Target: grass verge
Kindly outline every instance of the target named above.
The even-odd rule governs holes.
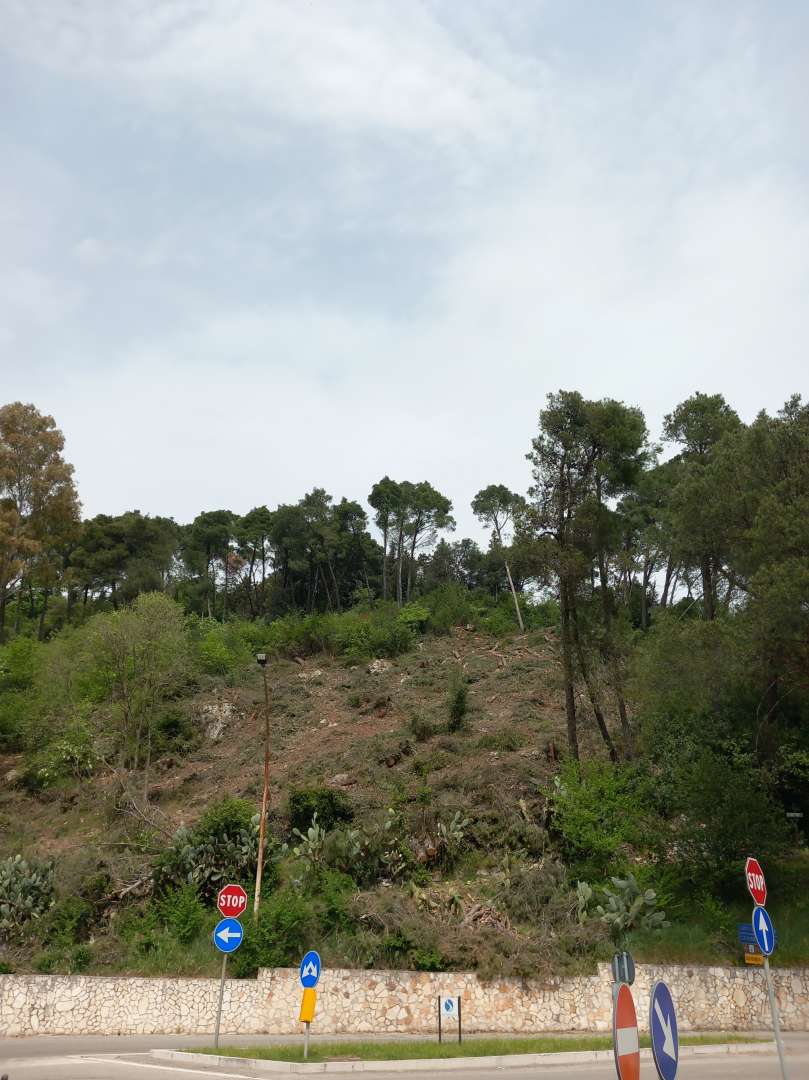
[[[613,1038],[609,1035],[592,1036],[491,1037],[474,1038],[462,1043],[441,1043],[429,1040],[385,1042],[337,1042],[315,1043],[310,1046],[309,1062],[360,1060],[406,1060],[436,1058],[473,1057],[597,1050],[611,1049]],[[295,1062],[303,1061],[303,1044],[259,1047],[234,1047],[206,1048],[193,1051],[224,1056]],[[684,1036],[680,1040],[680,1045],[702,1045],[760,1041],[739,1033]],[[641,1034],[641,1047],[650,1047],[650,1038]]]

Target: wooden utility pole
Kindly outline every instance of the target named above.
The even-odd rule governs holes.
[[[269,753],[270,719],[269,688],[266,667],[267,658],[266,653],[258,653],[256,659],[262,670],[265,701],[264,775],[259,831],[258,857],[257,862],[253,917],[257,922],[260,903],[266,832],[266,826],[269,792]]]

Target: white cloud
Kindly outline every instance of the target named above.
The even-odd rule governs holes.
[[[88,513],[134,507],[188,519],[202,508],[294,499],[318,483],[336,494],[362,498],[381,474],[430,479],[456,501],[463,533],[476,530],[467,504],[479,486],[501,480],[523,491],[529,482],[525,455],[545,393],[563,386],[640,403],[654,433],[664,412],[696,389],[721,390],[747,418],[802,388],[809,314],[809,200],[795,135],[806,124],[799,88],[809,89],[785,23],[763,36],[770,15],[756,6],[682,7],[659,16],[529,3],[282,3],[102,2],[70,5],[5,3],[6,46],[38,91],[30,140],[0,202],[0,227],[6,237],[6,337],[27,360],[3,376],[7,394],[35,400],[63,424]]]

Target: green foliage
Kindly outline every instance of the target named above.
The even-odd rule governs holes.
[[[423,634],[426,630],[431,618],[431,611],[424,603],[417,601],[411,601],[403,606],[399,612],[398,616],[398,620],[404,625],[414,634]]]
[[[513,752],[525,745],[525,738],[519,733],[509,729],[482,735],[477,741],[477,748],[483,750],[491,750],[499,752]]]
[[[269,651],[288,657],[301,657],[324,653],[343,658],[348,662],[360,663],[373,657],[395,657],[411,649],[415,641],[415,635],[410,620],[402,618],[394,605],[379,603],[369,609],[365,606],[340,613],[312,614],[307,616],[289,615],[276,619],[267,627],[265,648]]]
[[[86,727],[78,725],[38,752],[29,756],[22,777],[23,784],[31,792],[44,790],[62,781],[69,779],[82,780],[92,775],[99,760],[94,748],[92,736]]]
[[[207,674],[231,677],[254,662],[254,655],[246,640],[243,628],[240,624],[232,623],[223,624],[213,619],[199,619],[195,627],[193,635],[200,669]]]
[[[344,793],[326,787],[312,787],[301,789],[293,789],[288,793],[286,810],[291,829],[301,831],[305,830],[312,822],[316,815],[321,827],[326,830],[332,829],[337,824],[350,822],[353,818],[353,810],[350,801]]]
[[[474,622],[475,610],[468,590],[456,583],[449,583],[439,587],[423,598],[424,605],[429,611],[429,629],[432,633],[440,635],[449,633],[453,627]]]
[[[30,862],[18,854],[0,861],[0,938],[19,940],[30,927],[32,922],[42,917],[54,903],[53,864]]]
[[[31,688],[40,666],[43,646],[31,637],[19,636],[4,645],[0,645],[0,694],[5,692],[27,690]]]
[[[166,891],[156,900],[155,907],[158,918],[179,943],[185,945],[190,944],[202,929],[206,916],[206,910],[199,898],[196,887],[192,884],[187,884],[182,887]]]
[[[94,909],[91,903],[79,896],[66,896],[58,900],[52,907],[44,920],[43,938],[49,945],[62,946],[72,946],[85,940],[92,925],[94,916]]]
[[[195,828],[180,828],[171,843],[155,862],[153,872],[157,895],[191,884],[202,900],[210,901],[227,881],[242,882],[246,887],[254,880],[258,854],[259,815],[252,815],[252,805],[243,800],[226,798],[209,807]],[[274,859],[275,844],[269,835],[266,843],[263,879],[269,889],[277,879],[277,869]]]
[[[622,942],[627,932],[637,929],[650,930],[661,929],[670,925],[665,916],[665,912],[658,910],[658,898],[654,889],[641,889],[634,875],[630,873],[624,878],[612,877],[611,882],[614,888],[602,887],[607,904],[599,904],[596,910],[602,922],[609,928],[611,935],[616,942]]]
[[[572,868],[584,878],[601,878],[609,868],[624,868],[630,858],[638,854],[655,856],[664,845],[667,832],[665,824],[655,816],[655,782],[640,765],[625,764],[617,765],[595,761],[580,764],[568,760],[555,780],[549,799],[553,814],[553,827],[559,834],[563,849]]]
[[[461,670],[457,670],[452,673],[447,694],[447,709],[448,719],[447,730],[451,733],[455,733],[463,729],[468,709],[468,687],[465,676]]]
[[[243,943],[232,959],[233,974],[240,979],[254,977],[260,967],[285,967],[297,965],[301,957],[317,938],[317,916],[312,900],[300,894],[290,887],[285,887],[272,894],[261,904],[258,921],[245,936]]]

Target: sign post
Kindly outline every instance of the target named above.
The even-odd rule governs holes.
[[[220,921],[215,928],[213,934],[214,945],[223,955],[215,1029],[214,1046],[218,1048],[227,960],[229,954],[236,951],[243,941],[243,930],[238,920],[234,918],[227,918]]]
[[[219,891],[217,898],[217,907],[223,918],[217,925],[213,934],[213,943],[223,954],[214,1037],[214,1046],[218,1049],[226,972],[228,955],[239,947],[243,939],[243,931],[239,919],[246,909],[247,903],[247,895],[243,887],[237,884],[228,884]]]
[[[764,873],[757,859],[748,856],[745,866],[745,877],[748,889],[756,905],[753,910],[751,923],[756,945],[763,956],[763,963],[777,1051],[783,1080],[788,1080],[779,1020],[778,1008],[773,985],[769,962],[769,958],[775,947],[775,931],[771,918],[763,905],[767,896],[767,891]]]
[[[303,993],[299,1017],[299,1021],[304,1023],[305,1027],[304,1044],[304,1060],[308,1059],[310,1036],[310,1024],[314,1018],[316,1003],[316,987],[322,971],[322,963],[319,954],[312,949],[302,959],[299,970],[300,981],[303,988]]]
[[[443,1042],[443,1026],[446,1021],[456,1021],[458,1026],[458,1039],[459,1045],[462,1041],[461,1002],[461,996],[452,997],[439,995],[438,1000],[438,1027],[439,1043]]]

